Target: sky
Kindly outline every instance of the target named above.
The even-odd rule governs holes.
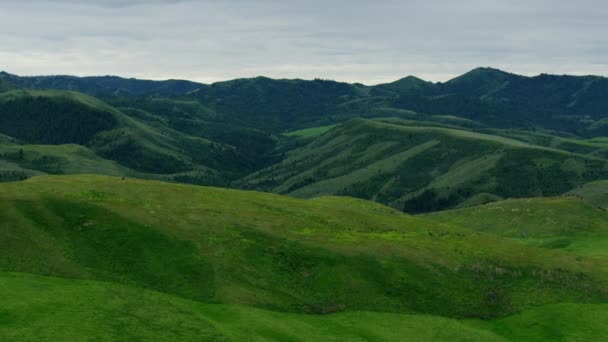
[[[243,0],[217,0],[195,1],[167,0],[98,0],[88,1],[66,0],[0,0],[0,70],[21,75],[112,75],[151,79],[187,79],[207,83],[224,80],[262,75],[275,78],[329,79],[370,84],[389,82],[410,75],[433,81],[444,81],[477,67],[487,66],[525,75],[535,75],[540,73],[608,75],[608,2],[601,0],[558,1],[552,0],[383,0],[367,1],[309,0],[305,1]]]

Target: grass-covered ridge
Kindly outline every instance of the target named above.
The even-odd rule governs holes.
[[[591,204],[604,209],[608,209],[608,180],[602,180],[584,184],[581,186],[569,192],[567,195],[576,197],[584,200]]]
[[[472,197],[485,192],[491,198],[542,196],[559,195],[585,182],[608,177],[608,161],[593,155],[575,153],[546,146],[538,145],[493,134],[487,134],[435,124],[393,119],[373,120],[355,119],[333,129],[306,145],[290,151],[284,160],[270,167],[248,176],[239,182],[239,186],[305,197],[338,194],[374,200],[408,212],[423,212],[455,207],[466,201],[475,202]]]
[[[291,131],[284,134],[288,136],[303,137],[316,137],[321,135],[329,131],[337,125],[326,125],[328,126],[323,126],[303,129],[294,131]]]
[[[328,315],[310,315],[276,312],[240,306],[200,303],[165,294],[104,282],[73,280],[14,273],[0,272],[0,338],[11,340],[41,340],[52,341],[88,339],[135,340],[171,340],[192,341],[209,340],[236,341],[241,340],[258,341],[279,340],[302,341],[337,340],[362,341],[400,341],[404,339],[422,341],[449,341],[566,340],[602,340],[608,337],[607,305],[563,304],[536,308],[517,315],[491,321],[455,320],[436,316],[355,311]],[[555,319],[562,323],[556,325]]]
[[[556,250],[546,250],[452,226],[439,224],[403,214],[375,203],[355,199],[331,197],[304,200],[269,194],[94,176],[36,177],[24,182],[0,184],[0,237],[6,247],[0,250],[0,270],[109,281],[165,292],[200,301],[254,306],[292,312],[325,313],[355,310],[372,310],[435,314],[453,317],[495,317],[510,314],[530,306],[570,301],[595,303],[605,301],[608,273],[604,259],[581,258]]]
[[[352,312],[321,316],[277,312],[232,305],[205,304],[151,291],[147,291],[109,283],[60,279],[13,273],[0,273],[0,338],[15,340],[45,340],[49,341],[90,339],[131,340],[230,341],[259,341],[280,340],[301,341],[338,340],[361,341],[396,341],[404,337],[424,341],[438,341],[448,339],[455,341],[503,341],[500,335],[469,325],[465,322],[427,315],[405,315],[374,312]],[[51,317],[44,312],[54,312]]]
[[[507,237],[529,244],[550,249],[561,249],[581,256],[608,256],[608,213],[596,207],[574,197],[547,198],[513,199],[468,208],[444,211],[429,214],[422,217],[438,222],[452,224],[470,228],[479,231]]]

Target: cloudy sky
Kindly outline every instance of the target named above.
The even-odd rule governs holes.
[[[431,81],[443,81],[479,66],[490,66],[521,74],[556,73],[608,75],[608,2],[601,0],[556,1],[552,0],[386,0],[365,1],[309,0],[305,1],[239,0],[182,1],[178,0],[30,0],[0,0],[0,70],[23,75],[71,74],[78,75],[115,75],[155,79],[179,78],[208,82],[261,75],[278,78],[322,78],[371,84],[395,80],[407,75],[414,75]]]

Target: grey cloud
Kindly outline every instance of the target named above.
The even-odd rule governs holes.
[[[36,0],[26,3],[8,0],[0,7],[0,69],[22,74],[112,74],[150,78],[186,78],[208,82],[232,78],[262,75],[286,78],[329,78],[367,83],[385,82],[410,74],[433,80],[443,80],[478,66],[491,66],[526,74],[541,73],[607,74],[608,53],[603,39],[608,33],[608,4],[593,0],[563,3],[548,0],[528,1],[517,0],[409,1],[244,1],[112,1]]]

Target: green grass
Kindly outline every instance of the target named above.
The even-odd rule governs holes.
[[[516,315],[492,321],[478,322],[473,322],[472,326],[488,329],[513,341],[604,341],[608,339],[608,304],[592,305],[585,305],[566,303],[530,309]]]
[[[80,145],[73,144],[63,145],[12,145],[0,144],[0,156],[3,156],[5,160],[12,163],[17,167],[23,169],[40,171],[44,173],[69,174],[91,174],[96,173],[116,176],[120,175],[135,174],[135,172],[112,161],[103,159],[96,155],[89,149]]]
[[[327,197],[305,200],[272,194],[182,185],[133,179],[83,175],[35,177],[23,182],[0,184],[0,335],[9,339],[65,340],[67,336],[107,339],[184,340],[199,338],[239,340],[246,338],[261,340],[399,340],[406,336],[416,340],[499,340],[525,333],[533,337],[545,336],[546,330],[521,328],[517,313],[533,315],[540,325],[550,325],[554,310],[549,305],[577,303],[563,318],[590,307],[603,313],[608,283],[606,256],[582,257],[556,249],[536,248],[508,239],[421,217],[414,217],[370,201],[343,197]],[[582,333],[573,325],[551,328],[566,337],[586,333],[604,336],[603,326],[588,322],[596,329]],[[540,305],[546,313],[535,313]]]
[[[424,215],[422,217],[439,222],[457,225],[518,240],[522,242],[540,247],[565,250],[581,256],[608,256],[608,213],[573,197],[556,198],[512,199],[469,208],[445,211]]]
[[[304,129],[302,129],[285,133],[286,136],[310,137],[316,137],[321,135],[329,131],[335,127],[337,125],[326,125],[328,126],[323,126]]]
[[[0,273],[0,339],[60,341],[71,340],[110,340],[199,341],[203,340],[296,341],[345,340],[354,341],[397,341],[404,338],[420,341],[442,341],[446,339],[457,341],[503,341],[498,335],[466,324],[456,320],[424,315],[404,315],[374,312],[352,312],[321,316],[283,313],[232,305],[204,304],[164,294],[104,282],[82,281],[37,276],[15,273]]]
[[[2,270],[117,282],[210,302],[245,305],[295,312],[326,313],[350,310],[427,313],[456,317],[496,317],[512,313],[532,305],[550,304],[568,300],[594,303],[605,299],[603,289],[608,281],[605,259],[582,259],[560,251],[535,248],[500,238],[403,214],[378,204],[355,199],[332,197],[304,200],[270,194],[170,184],[157,182],[96,176],[36,177],[24,182],[0,184],[0,266]]]
[[[308,315],[278,312],[234,305],[200,303],[157,292],[104,282],[56,278],[17,273],[0,272],[0,339],[28,341],[102,340],[193,341],[207,340],[212,341],[317,341],[321,340],[350,341],[490,341],[598,341],[608,339],[608,304],[559,304],[534,308],[512,316],[490,321],[449,319],[437,316],[356,311],[326,315]]]

